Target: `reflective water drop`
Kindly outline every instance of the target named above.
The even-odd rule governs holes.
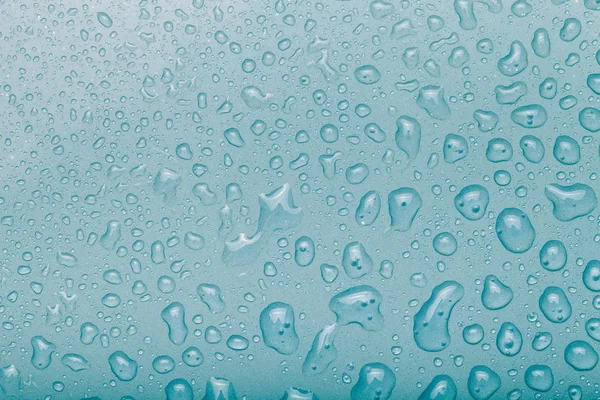
[[[513,208],[504,208],[497,217],[495,229],[498,237],[505,249],[513,253],[523,253],[529,250],[532,246],[536,236],[535,231],[527,215],[519,209]]]
[[[517,108],[511,112],[511,118],[513,122],[525,128],[538,128],[542,126],[546,123],[548,116],[545,108],[538,104],[532,104]]]
[[[590,260],[587,264],[583,272],[583,282],[586,288],[591,291],[596,292],[600,292],[600,261],[596,260]]]
[[[361,198],[358,206],[355,213],[355,219],[358,224],[362,226],[369,226],[373,224],[376,220],[379,215],[381,207],[381,200],[379,195],[377,191],[369,191]]]
[[[564,323],[570,318],[572,310],[571,304],[567,297],[561,288],[554,286],[547,286],[539,299],[539,306],[541,311],[548,320],[554,323]]]
[[[486,400],[491,398],[501,387],[501,380],[497,373],[486,366],[478,365],[471,369],[467,383],[467,388],[471,397],[475,400]]]
[[[531,389],[540,392],[547,392],[553,387],[554,383],[554,378],[553,373],[551,368],[545,365],[534,364],[528,367],[525,373],[524,378],[526,385]]]
[[[360,325],[365,331],[378,331],[382,329],[384,320],[380,311],[380,307],[382,299],[381,293],[369,285],[360,285],[345,290],[332,297],[329,303],[330,310],[336,314],[338,325],[346,325],[355,323]]]
[[[414,189],[406,187],[402,187],[390,192],[388,196],[388,205],[391,222],[390,225],[391,229],[401,232],[407,231],[411,228],[413,221],[423,204],[421,197],[418,192]]]
[[[260,315],[260,325],[265,345],[275,350],[281,354],[288,355],[294,353],[298,347],[299,343],[299,339],[296,333],[294,312],[292,306],[286,303],[280,302],[275,302],[264,308]]]
[[[514,76],[520,73],[527,67],[528,63],[528,56],[527,51],[525,47],[520,41],[516,40],[511,43],[509,53],[505,56],[501,58],[498,62],[497,66],[499,71],[504,75],[510,77]]]
[[[557,240],[548,240],[542,247],[539,253],[539,257],[541,266],[545,269],[549,271],[557,271],[562,269],[566,265],[567,259],[567,253],[566,249],[564,245],[561,241]]]
[[[311,264],[315,257],[315,246],[313,241],[310,237],[306,236],[301,236],[296,240],[295,244],[294,259],[297,265],[301,267],[305,267]]]
[[[537,164],[543,160],[545,153],[545,149],[542,141],[538,138],[532,135],[526,135],[521,138],[520,142],[520,146],[524,156],[527,161]]]
[[[358,380],[355,386],[352,388],[350,396],[351,400],[385,400],[389,399],[396,384],[396,377],[393,371],[383,363],[370,363],[363,366],[360,371]]]
[[[364,65],[354,70],[354,76],[358,82],[366,85],[370,85],[378,82],[381,78],[381,74],[377,68],[372,65]]]
[[[485,187],[476,184],[464,187],[455,198],[454,201],[455,208],[461,213],[461,215],[469,220],[474,221],[481,219],[485,214],[489,201],[489,193]]]
[[[419,311],[414,315],[413,335],[416,343],[422,350],[430,352],[436,352],[445,349],[450,343],[450,336],[448,328],[448,323],[451,312],[456,303],[461,300],[464,294],[464,289],[462,285],[455,281],[445,281],[434,288],[429,299],[423,305]]]
[[[545,195],[551,202],[553,206],[553,213],[554,217],[561,221],[566,222],[571,221],[575,219],[589,214],[597,207],[597,198],[595,192],[589,185],[578,183],[568,186],[564,186],[556,184],[550,184],[545,186]]]
[[[395,135],[396,146],[405,153],[410,160],[414,160],[418,154],[420,149],[421,133],[421,124],[415,119],[408,116],[401,116],[396,121],[397,129]]]
[[[462,333],[464,341],[469,344],[474,345],[479,343],[483,340],[484,334],[484,330],[482,326],[478,324],[473,324],[465,327]]]
[[[457,250],[458,245],[455,236],[448,232],[443,232],[436,235],[433,240],[433,247],[435,251],[441,255],[446,256],[450,256],[454,254]]]
[[[510,322],[506,322],[501,325],[500,331],[499,329],[496,340],[496,344],[499,352],[506,356],[511,357],[517,355],[520,351],[522,347],[523,342],[522,335],[520,331],[517,326]]]
[[[576,340],[568,344],[564,351],[564,361],[577,371],[589,371],[595,368],[599,358],[597,353],[589,343],[581,340]]]
[[[112,372],[119,380],[127,382],[133,380],[137,375],[138,369],[138,365],[136,361],[128,357],[124,352],[120,351],[115,351],[109,356],[108,361],[110,367]]]
[[[498,310],[504,308],[512,301],[514,294],[511,288],[498,279],[495,275],[488,275],[485,279],[481,297],[482,304],[489,310]]]

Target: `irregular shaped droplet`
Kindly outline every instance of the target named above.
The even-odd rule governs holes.
[[[536,164],[542,161],[544,157],[545,153],[545,149],[542,141],[538,138],[532,135],[526,135],[521,138],[520,143],[520,147],[523,153],[524,158],[528,161]]]
[[[393,371],[383,363],[376,363],[364,364],[360,371],[358,380],[352,389],[350,396],[351,400],[386,400],[390,398],[396,385],[396,377]]]
[[[353,185],[358,185],[366,180],[370,173],[369,168],[366,164],[362,163],[359,163],[352,165],[347,168],[345,174],[347,182]]]
[[[197,286],[197,292],[200,297],[201,301],[209,308],[209,311],[215,314],[221,313],[225,309],[226,305],[221,296],[221,289],[217,286],[212,284],[208,284],[204,283]]]
[[[441,232],[434,237],[432,244],[435,251],[439,254],[445,256],[451,256],[457,251],[458,245],[457,241],[455,237],[452,233],[448,232]]]
[[[579,144],[574,139],[569,136],[561,135],[556,138],[555,143],[553,149],[553,154],[556,160],[565,165],[575,165],[580,161],[581,157],[581,153]]]
[[[323,174],[326,178],[331,179],[336,175],[337,169],[337,162],[342,158],[342,153],[338,151],[334,152],[335,153],[321,155],[318,160],[322,168]]]
[[[168,327],[168,337],[171,342],[176,345],[180,345],[184,343],[187,337],[188,332],[188,328],[185,322],[185,310],[183,305],[178,302],[173,302],[163,309],[161,313],[161,317]]]
[[[448,58],[448,64],[454,68],[459,68],[466,64],[470,60],[470,56],[467,50],[464,46],[458,46],[453,49],[450,54]]]
[[[86,358],[78,354],[74,353],[67,353],[61,358],[61,363],[72,371],[77,372],[85,370],[90,369],[91,365]]]
[[[600,110],[596,108],[590,107],[586,107],[580,111],[578,119],[581,126],[588,131],[592,132],[596,132],[600,131]]]
[[[46,369],[51,363],[53,354],[56,350],[56,345],[50,342],[41,336],[34,336],[31,340],[32,351],[31,362],[34,367],[39,370]]]
[[[207,382],[205,393],[203,400],[237,400],[237,398],[233,384],[227,379],[218,377],[211,377]]]
[[[11,399],[19,399],[23,396],[20,396],[20,392],[23,388],[23,382],[22,377],[20,372],[15,365],[11,364],[0,369],[0,388],[3,394],[6,398]]]
[[[339,270],[337,266],[332,265],[323,263],[320,267],[321,276],[324,282],[328,283],[332,283],[336,280],[339,275]]]
[[[358,279],[372,272],[373,266],[373,262],[366,250],[361,242],[352,242],[347,244],[344,250],[342,260],[342,265],[347,276],[353,279]]]
[[[524,380],[527,386],[531,389],[535,391],[542,392],[547,392],[553,387],[554,383],[554,378],[553,373],[551,368],[545,365],[535,364],[529,367],[528,367],[524,375]]]
[[[302,366],[302,371],[304,375],[311,376],[323,373],[328,367],[337,357],[337,351],[334,342],[337,324],[326,325],[326,327],[318,332],[314,339],[311,347]]]
[[[473,117],[478,125],[478,129],[482,132],[489,132],[495,129],[499,121],[498,115],[492,111],[487,111],[480,109],[474,110]]]
[[[388,198],[388,205],[391,222],[390,225],[391,229],[401,232],[409,231],[416,216],[423,204],[422,199],[418,192],[415,189],[406,187],[401,187],[389,193]]]
[[[536,236],[536,232],[527,215],[521,210],[514,208],[505,208],[500,213],[497,218],[495,226],[496,235],[506,250],[516,254],[523,253],[529,250],[532,246]]]
[[[550,321],[554,323],[564,323],[570,318],[572,311],[571,303],[561,288],[554,286],[547,286],[539,298],[539,307],[544,316]]]
[[[417,105],[426,111],[431,118],[438,120],[446,120],[450,118],[451,112],[449,107],[444,97],[444,89],[439,86],[428,85],[421,88],[416,101]]]
[[[553,213],[554,217],[561,221],[566,222],[571,221],[575,219],[589,214],[597,207],[597,199],[595,191],[589,186],[581,183],[576,183],[569,186],[564,186],[557,184],[550,184],[545,186],[545,196],[553,203]]]
[[[551,53],[551,43],[549,34],[547,30],[543,28],[538,28],[534,33],[532,41],[531,46],[534,52],[538,57],[543,58],[548,57]]]
[[[487,189],[480,185],[475,184],[473,185],[469,185],[463,188],[454,199],[454,203],[455,207],[463,216],[469,220],[474,221],[481,219],[485,215],[489,201],[489,193]]]
[[[511,357],[517,355],[520,351],[522,347],[523,341],[522,335],[520,331],[517,326],[510,322],[504,322],[501,326],[496,338],[496,345],[500,353],[506,356]]]
[[[430,352],[436,352],[444,350],[450,343],[450,334],[448,328],[448,324],[451,314],[453,308],[462,298],[464,294],[464,289],[462,285],[455,281],[445,281],[434,288],[429,299],[423,305],[414,317],[413,334],[415,342],[420,349]]]
[[[489,310],[498,310],[504,308],[512,301],[514,294],[512,289],[501,281],[497,276],[490,274],[485,279],[481,297],[482,304]]]
[[[138,369],[138,365],[136,361],[130,358],[127,354],[122,351],[115,351],[109,356],[108,361],[110,368],[113,373],[119,380],[127,382],[133,380],[137,375]]]
[[[459,18],[460,27],[465,30],[473,30],[477,25],[477,21],[474,10],[475,6],[475,3],[481,4],[486,6],[488,11],[495,14],[501,12],[503,8],[501,0],[454,0],[454,8]]]
[[[542,126],[546,123],[548,116],[546,111],[544,107],[538,104],[532,104],[516,108],[516,109],[511,112],[511,118],[513,122],[525,128],[538,128]]]
[[[298,225],[302,221],[303,215],[303,208],[295,206],[290,184],[287,183],[267,194],[259,194],[259,200],[260,212],[258,222],[258,227],[259,231],[268,232],[273,232],[277,230],[285,230],[290,229]]]
[[[506,139],[500,138],[495,138],[488,141],[488,146],[486,150],[486,156],[487,160],[493,163],[496,163],[508,161],[512,159],[513,153],[512,145]]]
[[[369,138],[376,143],[381,143],[385,141],[387,137],[387,136],[384,130],[376,123],[369,123],[365,126],[364,131],[365,135]]]
[[[229,128],[224,131],[224,137],[229,144],[235,147],[240,148],[244,146],[245,142],[241,134],[238,129],[234,128]]]
[[[552,334],[549,332],[539,332],[537,333],[536,333],[532,342],[532,348],[537,351],[542,351],[549,347],[552,343],[553,339]]]
[[[259,109],[263,108],[267,106],[269,101],[273,96],[271,93],[264,94],[261,89],[255,86],[248,86],[244,88],[243,87],[240,97],[249,108],[254,109]]]
[[[387,2],[383,0],[375,0],[370,3],[369,9],[373,18],[378,19],[376,20],[382,19],[391,14],[393,14],[395,9],[394,4]]]
[[[355,213],[355,219],[358,224],[362,226],[369,226],[373,224],[379,215],[381,207],[381,199],[377,191],[369,191],[361,198],[358,206]]]
[[[545,269],[549,271],[557,271],[563,269],[567,262],[567,253],[565,245],[561,241],[557,240],[548,240],[542,247],[539,253],[539,258],[541,266]]]
[[[390,35],[391,38],[396,40],[404,38],[408,36],[414,35],[416,33],[413,23],[408,19],[404,18],[395,23],[392,27]]]
[[[57,252],[56,259],[59,265],[61,265],[68,268],[73,268],[78,265],[78,260],[76,256],[70,253],[66,252]]]
[[[598,362],[599,356],[592,346],[587,342],[580,340],[576,340],[568,344],[564,351],[564,361],[577,371],[589,371],[595,368]]]
[[[83,323],[80,328],[80,341],[85,345],[91,345],[99,333],[99,328],[95,324],[89,322]]]
[[[203,236],[197,233],[193,232],[187,232],[184,236],[184,244],[188,249],[195,250],[200,250],[204,248],[205,244],[205,240]]]
[[[375,66],[371,65],[364,65],[357,68],[354,72],[355,77],[358,82],[366,85],[370,85],[378,82],[381,78],[381,74]]]
[[[162,196],[163,201],[169,201],[176,197],[176,191],[181,182],[181,175],[175,171],[168,168],[162,168],[155,177],[153,184],[153,189],[155,194]]]
[[[421,394],[417,400],[455,400],[457,396],[458,391],[455,383],[453,379],[448,375],[436,375],[432,380],[426,388]]]
[[[194,393],[193,388],[188,381],[182,378],[177,378],[172,380],[166,385],[165,390],[166,400],[194,400]]]
[[[600,292],[600,261],[596,260],[590,260],[586,265],[582,276],[585,287],[589,290],[595,292]]]
[[[113,250],[121,237],[121,226],[119,222],[114,220],[112,220],[107,223],[106,230],[102,237],[100,238],[100,242],[101,246],[107,250]]]
[[[298,347],[299,343],[299,339],[295,329],[295,320],[294,311],[291,305],[281,302],[275,302],[264,308],[260,315],[260,327],[265,345],[275,350],[281,354],[288,355],[294,353]]]
[[[524,81],[517,81],[505,86],[503,85],[497,85],[494,90],[497,103],[503,105],[511,105],[516,103],[524,96],[528,93],[527,86]]]
[[[571,18],[566,18],[562,27],[560,30],[559,35],[562,40],[566,42],[571,42],[575,40],[580,34],[582,29],[582,25],[580,21],[576,18],[569,17]]]
[[[414,160],[418,154],[420,149],[421,133],[421,124],[415,119],[408,116],[400,116],[396,121],[397,129],[395,135],[395,140],[397,147],[407,155],[410,160]]]
[[[346,325],[355,323],[359,325],[366,331],[378,331],[382,329],[384,321],[383,316],[380,311],[382,297],[379,291],[372,287],[367,285],[360,285],[345,290],[332,297],[329,303],[330,310],[336,314],[338,325]]]
[[[454,134],[448,134],[445,138],[443,146],[443,150],[444,160],[448,163],[454,163],[464,158],[468,155],[468,144],[465,138],[462,136]]]
[[[491,398],[501,387],[501,380],[498,374],[486,366],[478,365],[471,369],[467,383],[467,388],[471,397],[475,400],[486,400]]]
[[[557,80],[551,77],[547,77],[542,82],[539,87],[539,96],[547,100],[551,100],[556,96],[557,92]]]
[[[523,71],[528,65],[528,53],[523,43],[517,40],[511,43],[509,53],[498,61],[497,68],[504,75],[510,77],[517,75]]]

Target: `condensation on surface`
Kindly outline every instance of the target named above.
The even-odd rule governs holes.
[[[599,399],[598,370],[600,335],[600,221],[598,204],[600,159],[600,4],[593,0],[460,0],[424,3],[416,0],[323,1],[257,0],[26,1],[0,0],[0,343],[0,399],[232,400],[385,399]]]

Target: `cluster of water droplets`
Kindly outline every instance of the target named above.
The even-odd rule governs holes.
[[[423,3],[414,0],[326,1],[191,0],[178,2],[142,0],[133,5],[104,0],[96,2],[8,2],[0,7],[0,113],[4,123],[0,135],[0,225],[1,229],[0,290],[0,392],[6,399],[119,399],[216,400],[259,399],[305,400],[349,398],[353,400],[417,399],[421,400],[567,398],[574,400],[599,398],[598,369],[600,338],[600,220],[598,204],[600,160],[600,3],[593,0],[463,0]]]

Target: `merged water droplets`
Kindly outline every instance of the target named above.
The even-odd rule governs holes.
[[[459,283],[455,281],[446,281],[434,288],[429,299],[425,302],[421,308],[414,316],[413,333],[414,339],[416,343],[422,350],[430,352],[436,352],[445,349],[450,343],[450,336],[448,325],[452,310],[456,304],[461,300],[464,295],[464,287]]]

